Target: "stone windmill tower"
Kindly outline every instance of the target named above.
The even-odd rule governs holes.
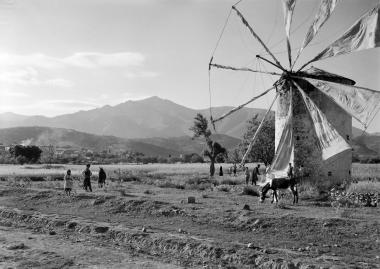
[[[250,143],[242,161],[242,165],[255,142],[268,114],[277,100],[276,118],[275,153],[270,172],[275,177],[285,177],[288,163],[292,163],[296,166],[303,165],[312,178],[338,182],[351,177],[351,168],[352,150],[350,145],[352,133],[352,118],[358,120],[366,129],[380,108],[380,92],[360,87],[354,86],[355,82],[351,80],[314,67],[304,70],[309,64],[323,59],[366,49],[372,49],[380,46],[380,20],[379,16],[380,4],[369,11],[360,18],[345,32],[316,56],[304,64],[297,70],[292,70],[302,51],[317,34],[320,29],[330,16],[337,5],[338,0],[321,0],[320,5],[313,22],[295,58],[291,56],[290,32],[291,23],[296,0],[283,0],[288,59],[290,68],[286,70],[257,34],[236,6],[239,2],[232,8],[252,35],[262,46],[265,51],[272,57],[272,61],[259,55],[255,56],[280,69],[280,73],[257,70],[246,67],[236,67],[217,64],[212,56],[209,65],[209,75],[212,68],[246,72],[265,73],[279,77],[272,87],[216,119],[211,119],[213,124],[263,96],[272,90],[276,91],[275,98],[268,109]]]

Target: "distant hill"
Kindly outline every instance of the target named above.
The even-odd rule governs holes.
[[[208,117],[209,113],[208,110],[197,110],[188,108],[158,97],[151,97],[146,99],[137,101],[128,101],[115,106],[105,106],[100,108],[52,117],[38,116],[24,116],[11,113],[6,113],[0,114],[0,128],[5,128],[25,126],[41,126],[70,129],[100,135],[110,135],[123,138],[145,138],[160,137],[167,138],[171,137],[192,136],[190,128],[197,113],[202,113]],[[257,114],[261,117],[266,110],[250,108],[244,108],[217,124],[218,133],[240,138],[245,130],[247,121]],[[217,117],[233,108],[231,107],[218,107],[213,109],[213,117]]]
[[[43,127],[15,127],[11,128],[0,129],[0,142],[6,145],[13,144],[33,144],[43,146],[51,145],[60,146],[69,146],[77,148],[86,148],[98,151],[109,149],[128,150],[143,153],[148,156],[162,156],[167,157],[168,155],[177,156],[188,153],[201,153],[205,144],[202,139],[197,139],[193,140],[188,136],[169,138],[128,139],[111,136],[101,136],[77,131],[70,129]],[[214,140],[219,142],[228,149],[232,149],[239,144],[240,140],[226,135],[215,135]]]

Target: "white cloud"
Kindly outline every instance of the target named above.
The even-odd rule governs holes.
[[[62,99],[61,99],[48,99],[50,100],[46,100],[39,102],[39,105],[41,105],[57,109],[65,108],[80,109],[84,109],[95,108],[99,106],[97,103],[85,100]]]
[[[66,64],[81,67],[87,68],[106,67],[120,67],[141,66],[145,60],[145,56],[139,53],[131,52],[126,52],[106,54],[101,53],[87,52],[82,52],[80,53],[76,53],[71,56],[62,59],[62,62]]]
[[[53,79],[49,79],[45,81],[44,80],[44,84],[50,86],[54,86],[64,88],[68,88],[73,86],[74,84],[74,83],[68,80],[60,78],[55,78]]]
[[[0,92],[0,98],[14,97],[17,98],[29,97],[29,95],[23,92],[14,91],[7,89],[1,89]]]
[[[69,81],[62,78],[41,79],[40,74],[35,68],[29,67],[24,68],[14,69],[11,71],[7,71],[0,73],[0,82],[6,83],[12,85],[35,86],[53,86],[65,88],[73,86],[73,83]]]
[[[147,71],[129,71],[124,73],[125,77],[129,78],[127,79],[142,78],[150,78],[157,77],[159,74],[155,72]]]
[[[109,54],[94,52],[79,52],[63,58],[49,56],[39,53],[26,55],[4,54],[0,54],[0,67],[31,67],[48,69],[70,67],[92,68],[107,67],[121,67],[142,66],[145,60],[145,56],[143,54],[135,52],[131,52],[109,53]]]

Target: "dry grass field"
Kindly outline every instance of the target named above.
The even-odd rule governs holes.
[[[81,187],[80,174],[84,167],[75,165],[53,166],[39,165],[11,166],[0,165],[0,268],[333,268],[380,268],[380,208],[338,203],[337,207],[327,194],[318,193],[310,186],[300,186],[300,203],[292,206],[290,195],[286,191],[278,204],[270,204],[270,198],[259,204],[259,187],[245,187],[244,174],[240,170],[237,177],[228,175],[224,164],[224,177],[208,178],[208,164],[151,165],[103,165],[108,177],[106,187],[102,189],[97,186],[97,164],[91,167],[95,175],[92,182],[93,193],[85,192]],[[380,190],[380,165],[353,165],[353,177],[360,181],[345,188],[345,192],[375,192]],[[68,197],[63,193],[61,180],[66,169],[71,169],[76,177],[73,196]],[[195,197],[195,203],[188,203],[188,197]]]

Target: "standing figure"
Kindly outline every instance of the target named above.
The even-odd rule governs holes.
[[[249,168],[247,167],[245,167],[245,173],[246,185],[250,184],[249,183],[250,175]]]
[[[105,185],[106,175],[106,174],[103,168],[101,167],[99,168],[98,181],[98,187],[101,188]]]
[[[293,172],[293,167],[291,163],[289,163],[289,168],[288,166],[287,174],[289,179],[292,179],[294,175]]]
[[[258,165],[253,169],[252,174],[251,181],[252,179],[252,185],[256,185],[256,184],[258,180],[258,175],[260,175],[259,168],[260,168],[260,164],[256,164]]]
[[[87,164],[85,169],[82,174],[84,177],[83,186],[86,191],[88,191],[88,189],[91,193],[92,191],[91,184],[91,180],[92,172],[90,170],[90,164]]]
[[[302,182],[304,175],[304,169],[303,165],[300,165],[300,166],[297,172],[297,177],[298,177],[300,182]]]
[[[219,171],[219,176],[223,176],[223,169],[221,165]]]
[[[234,163],[233,168],[233,172],[234,176],[236,176],[237,168],[236,163]]]
[[[270,170],[271,166],[271,164],[269,164],[266,166],[265,173],[266,174],[268,174]]]
[[[71,170],[67,170],[67,171],[64,177],[64,188],[65,194],[69,196],[71,195],[71,191],[73,187],[73,179],[71,175]]]

